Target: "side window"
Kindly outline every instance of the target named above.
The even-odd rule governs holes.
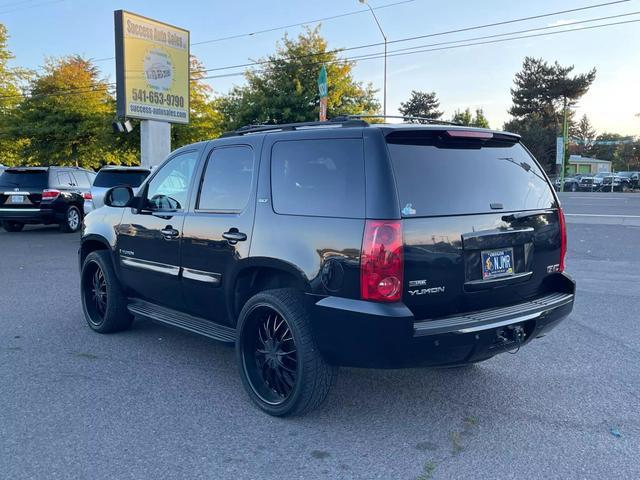
[[[57,173],[57,181],[59,186],[62,187],[67,187],[67,188],[71,186],[75,183],[72,178],[69,172],[62,171]]]
[[[146,196],[148,205],[152,210],[177,210],[186,208],[188,196],[188,190],[198,157],[198,151],[189,151],[175,156],[161,168],[149,183]]]
[[[365,213],[364,192],[364,162],[362,141],[358,139],[328,139],[324,140],[306,140],[277,142],[272,148],[271,167],[272,199],[275,212],[281,214],[340,217],[345,218],[363,218]]]
[[[78,172],[73,172],[73,176],[75,179],[75,183],[79,188],[86,189],[90,188],[90,184],[87,178],[87,174],[85,172],[77,171]]]
[[[224,147],[213,150],[208,160],[205,170],[197,208],[201,210],[230,211],[242,211],[247,204],[253,183],[254,165],[254,152],[249,146],[235,146],[233,147]]]

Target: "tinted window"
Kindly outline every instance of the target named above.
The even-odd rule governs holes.
[[[276,213],[287,214],[339,217],[364,217],[364,166],[362,141],[357,139],[328,139],[326,140],[308,140],[279,142],[274,145],[272,151],[271,171],[273,206]]]
[[[59,172],[57,173],[58,185],[62,187],[67,187],[71,186],[75,183],[70,174],[71,173],[65,172]]]
[[[91,185],[88,179],[87,173],[78,171],[79,172],[73,172],[73,177],[75,178],[75,182],[78,187],[85,189],[89,189]]]
[[[48,185],[48,175],[47,171],[41,170],[27,170],[23,171],[11,170],[5,170],[0,176],[0,188],[36,188],[45,189]]]
[[[242,211],[247,203],[251,189],[254,170],[254,156],[251,147],[239,146],[215,149],[210,156],[205,171],[198,205],[198,209],[222,211]]]
[[[520,144],[506,141],[492,141],[483,143],[477,140],[472,141],[442,142],[428,137],[416,138],[391,134],[387,140],[394,171],[403,216],[421,216],[465,214],[550,208],[554,205],[555,199],[540,167]]]
[[[108,188],[119,185],[127,185],[135,188],[139,187],[149,174],[149,172],[145,170],[112,170],[108,169],[106,170],[100,170],[97,175],[93,183],[94,187],[104,187]]]
[[[177,155],[161,167],[153,178],[148,184],[147,195],[148,206],[152,209],[157,210],[173,210],[186,208],[188,195],[188,190],[197,160],[198,156],[198,152],[192,151]]]

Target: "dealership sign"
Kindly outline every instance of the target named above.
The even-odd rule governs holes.
[[[117,100],[117,112],[119,116],[176,123],[189,123],[189,65],[189,31],[121,10],[117,10],[115,14]]]

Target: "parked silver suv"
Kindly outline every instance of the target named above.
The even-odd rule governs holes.
[[[149,169],[141,167],[109,166],[104,166],[98,173],[91,188],[91,198],[85,198],[84,208],[85,214],[104,205],[104,194],[110,188],[116,186],[129,186],[133,188],[134,193],[150,173]]]

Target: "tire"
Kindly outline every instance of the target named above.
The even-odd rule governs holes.
[[[570,190],[572,192],[576,192],[578,189],[576,184],[574,183],[572,183]]]
[[[4,229],[8,232],[19,232],[23,230],[24,226],[24,224],[20,222],[12,221],[2,221],[2,225]]]
[[[65,233],[72,233],[77,232],[80,228],[82,224],[82,214],[79,208],[74,205],[70,205],[65,212],[63,221],[60,225],[60,230]]]
[[[112,333],[128,329],[131,325],[134,318],[127,309],[127,300],[122,290],[121,286],[113,268],[109,252],[104,250],[99,250],[88,254],[83,264],[81,275],[81,293],[82,305],[86,320],[92,330],[101,333]],[[100,294],[95,294],[96,289]]]
[[[312,334],[310,318],[303,294],[293,289],[280,289],[261,292],[248,300],[241,312],[237,327],[236,356],[243,385],[252,401],[267,414],[280,417],[301,415],[319,407],[326,398],[336,378],[338,368],[325,362],[315,344]]]

